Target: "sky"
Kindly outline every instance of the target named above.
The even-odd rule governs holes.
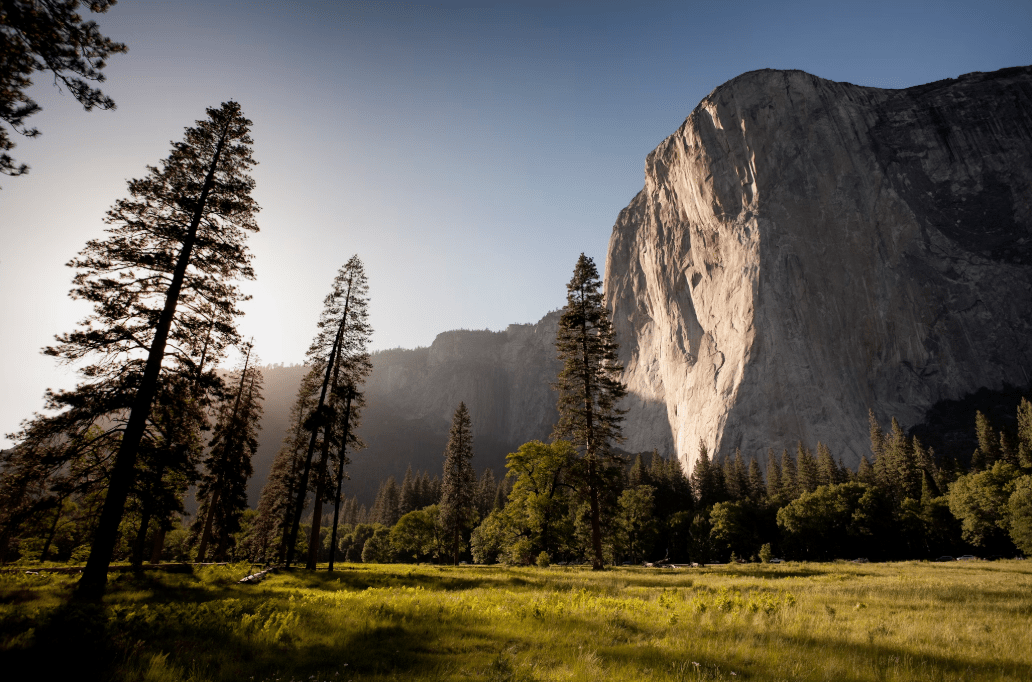
[[[44,389],[73,387],[75,372],[39,352],[89,313],[88,305],[67,298],[74,272],[65,265],[90,239],[103,238],[105,212],[126,192],[126,180],[144,175],[209,107],[233,98],[252,121],[260,232],[250,238],[257,278],[242,287],[251,297],[239,326],[264,363],[301,363],[334,273],[354,253],[364,261],[369,279],[373,349],[426,346],[442,331],[459,328],[500,330],[513,323],[531,323],[565,303],[565,286],[581,251],[603,268],[609,236],[619,212],[644,185],[644,159],[717,86],[742,73],[760,68],[801,69],[823,78],[879,88],[903,88],[964,74],[1032,63],[1032,2],[1012,2],[622,2],[229,2],[221,0],[122,0],[105,15],[93,15],[103,34],[127,44],[129,52],[109,59],[103,90],[117,101],[117,110],[87,112],[42,73],[28,92],[44,109],[29,121],[43,132],[41,138],[16,140],[15,159],[30,164],[30,175],[0,180],[0,434],[9,434],[43,405]]]

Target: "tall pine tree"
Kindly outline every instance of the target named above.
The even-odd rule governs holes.
[[[78,330],[58,337],[58,344],[44,352],[71,363],[86,362],[81,372],[87,381],[72,393],[103,387],[124,392],[128,416],[109,476],[107,493],[85,570],[76,591],[78,597],[95,598],[102,596],[125,505],[134,481],[138,454],[163,373],[196,366],[206,349],[211,354],[238,340],[233,320],[240,313],[236,305],[245,298],[233,280],[253,277],[246,241],[247,233],[258,231],[253,217],[259,208],[252,198],[250,121],[243,117],[238,103],[230,102],[207,110],[208,117],[186,130],[184,141],[174,143],[171,154],[143,178],[129,181],[129,198],[118,200],[108,214],[108,238],[91,241],[69,265],[77,270],[71,296],[91,302],[94,309]]]
[[[452,542],[453,564],[458,565],[461,536],[473,520],[476,509],[476,482],[475,473],[472,463],[473,454],[472,427],[470,416],[465,404],[461,402],[454,415],[445,451],[440,505],[443,522]]]
[[[622,472],[612,450],[613,443],[622,441],[621,422],[625,411],[618,408],[617,403],[626,393],[626,387],[619,379],[622,368],[617,359],[618,346],[614,338],[608,310],[605,306],[599,276],[593,260],[582,253],[577,261],[572,278],[568,285],[567,302],[560,318],[556,343],[558,355],[564,364],[553,387],[559,392],[558,407],[560,415],[553,436],[571,441],[581,454],[580,465],[575,472],[581,497],[589,506],[594,571],[604,568],[602,548],[601,507],[616,479]]]

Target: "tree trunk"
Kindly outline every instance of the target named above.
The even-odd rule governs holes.
[[[293,561],[298,531],[306,497],[311,468],[320,425],[316,423],[311,436],[300,483],[298,487],[298,495],[294,510],[287,546],[287,556],[286,563],[288,567]],[[327,365],[316,413],[322,416],[323,409],[332,371],[336,361],[346,323],[350,298],[349,288],[344,310]],[[331,426],[327,423],[324,427],[324,438],[328,438]]]
[[[159,524],[154,536],[151,555],[149,561],[152,565],[161,563],[164,542],[166,531],[163,525]]]
[[[228,120],[218,142],[210,165],[167,292],[164,306],[155,331],[141,383],[134,400],[120,446],[111,471],[107,493],[92,545],[90,555],[74,594],[76,599],[97,600],[103,596],[106,587],[107,575],[129,491],[133,482],[137,453],[157,390],[159,376],[168,337],[203,212],[214,183],[215,171],[225,145],[229,126]]]
[[[54,537],[55,537],[58,524],[62,513],[63,500],[58,503],[54,520],[48,533],[47,539],[40,556],[39,560],[41,564],[45,562],[49,554],[49,551]]]
[[[316,570],[319,550],[321,549],[320,533],[321,525],[322,502],[325,491],[326,465],[328,446],[324,445],[323,455],[316,469],[316,489],[313,504],[313,518],[310,533],[308,558],[305,569]],[[325,440],[329,434],[325,434]]]
[[[332,372],[333,376],[333,386],[336,387],[338,367],[336,367],[349,312],[351,291],[353,282],[353,273],[348,284],[342,316],[328,362],[316,413],[321,415]],[[301,516],[303,512],[309,477],[319,426],[317,425],[313,430],[306,457],[304,469],[290,535],[291,539],[288,545],[287,556],[287,567],[292,563]],[[332,424],[328,422],[323,426],[324,432],[324,441],[328,442],[332,432]],[[315,505],[321,505],[321,500],[317,493]],[[313,516],[313,524],[318,523]]]
[[[333,524],[331,532],[331,538],[328,570],[332,572],[334,567],[334,558],[337,547],[337,532],[339,521],[339,511],[340,507],[346,450],[350,427],[350,418],[352,394],[352,390],[349,383],[344,414],[344,430],[338,463],[338,468],[337,472]]]
[[[142,570],[143,558],[147,533],[150,522],[152,504],[145,503],[143,508],[140,525],[139,526],[133,548],[131,563],[133,571],[138,573]]]
[[[199,544],[196,560],[199,563],[204,562],[208,544],[210,542],[212,526],[216,508],[218,503],[220,490],[216,487],[211,498],[207,512]]]

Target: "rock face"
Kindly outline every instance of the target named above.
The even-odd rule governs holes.
[[[883,90],[827,81],[799,71],[754,71],[735,78],[704,98],[679,129],[647,157],[645,186],[618,218],[609,244],[605,284],[632,398],[625,431],[627,450],[675,449],[686,468],[693,464],[700,440],[713,450],[762,457],[767,449],[822,442],[851,466],[868,450],[868,408],[884,423],[895,415],[905,427],[917,423],[937,400],[955,399],[981,388],[1026,383],[1032,373],[1032,66],[976,74],[902,90]]]

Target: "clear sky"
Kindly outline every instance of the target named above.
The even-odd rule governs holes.
[[[14,157],[32,167],[27,177],[0,177],[0,432],[9,433],[41,406],[44,388],[72,386],[75,374],[39,353],[55,334],[71,330],[89,309],[67,297],[73,272],[64,266],[90,238],[102,236],[104,214],[148,164],[156,164],[206,108],[235,98],[253,123],[260,233],[251,239],[258,280],[245,286],[252,296],[240,325],[266,363],[300,363],[334,272],[353,253],[364,259],[370,281],[374,348],[427,346],[440,331],[458,328],[503,329],[510,323],[533,322],[562,303],[577,254],[585,251],[602,269],[611,228],[618,213],[643,186],[644,156],[678,127],[702,97],[737,74],[760,68],[801,69],[828,79],[884,88],[901,88],[967,73],[1032,63],[1032,2],[690,2],[406,3],[122,0],[108,14],[95,16],[104,34],[129,45],[129,53],[111,58],[104,90],[118,102],[117,111],[86,113],[42,73],[30,92],[45,109],[29,121],[44,132],[37,140],[18,139]]]

